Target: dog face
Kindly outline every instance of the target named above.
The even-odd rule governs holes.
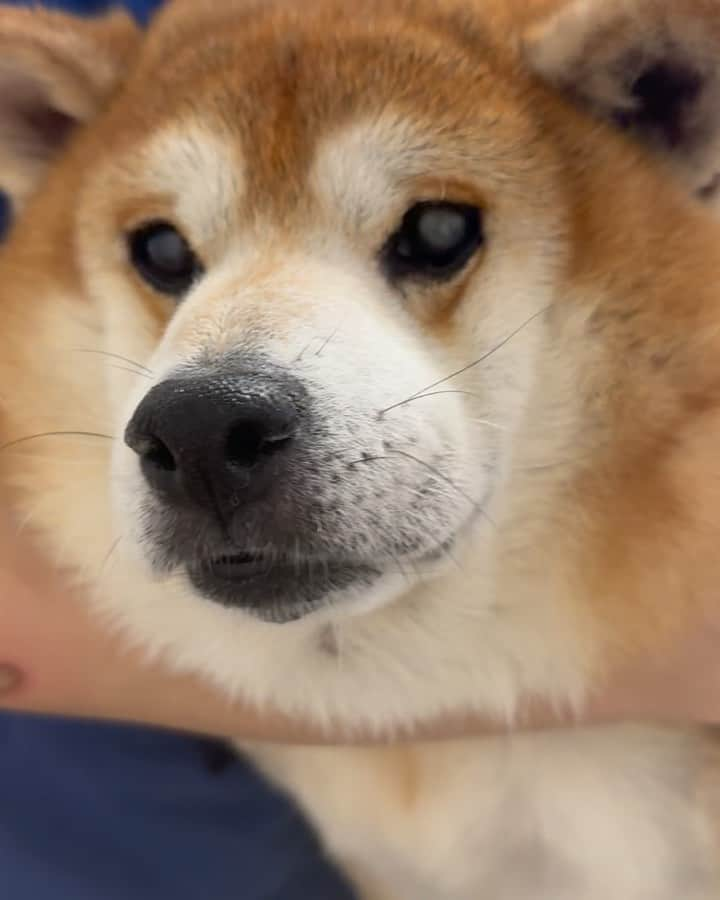
[[[510,89],[487,90],[477,116],[484,122],[481,145],[452,98],[478,96],[489,76],[483,65],[467,66],[461,53],[439,56],[433,39],[420,47],[395,41],[370,65],[374,50],[335,33],[324,39],[288,25],[289,41],[234,33],[230,61],[206,76],[194,50],[155,87],[123,101],[133,107],[156,107],[182,73],[193,98],[166,110],[166,123],[125,137],[125,146],[100,160],[84,189],[79,211],[81,252],[90,294],[104,310],[107,331],[132,358],[145,360],[149,378],[120,375],[113,382],[119,434],[112,468],[118,528],[147,561],[149,572],[188,578],[188,589],[279,622],[351,598],[365,608],[387,600],[436,569],[482,518],[507,460],[512,430],[532,375],[533,343],[563,249],[554,161]],[[424,94],[437,84],[432,110],[422,112],[404,98],[395,71]],[[497,344],[524,327],[503,353],[493,354]],[[134,338],[141,319],[149,322],[147,341]]]
[[[520,11],[490,5],[483,15],[467,4],[407,4],[389,13],[370,0],[352,16],[341,2],[321,1],[298,14],[293,4],[170,4],[144,39],[121,17],[82,26],[41,14],[5,13],[0,23],[9,50],[0,78],[23,89],[0,109],[11,181],[22,204],[25,184],[44,179],[22,214],[4,259],[14,292],[7,302],[18,347],[2,362],[10,379],[19,367],[31,381],[3,404],[11,451],[5,477],[24,496],[52,498],[33,517],[49,533],[98,534],[68,558],[115,580],[104,601],[140,635],[198,660],[198,631],[217,645],[257,623],[309,622],[309,630],[353,618],[363,630],[383,610],[411,610],[428,635],[464,610],[514,608],[555,621],[562,592],[603,597],[602,612],[574,599],[572,617],[611,621],[633,588],[617,586],[642,557],[618,544],[618,522],[636,522],[641,504],[676,512],[665,465],[668,436],[710,408],[714,382],[704,342],[714,309],[696,259],[717,240],[713,221],[669,182],[708,198],[713,194],[715,118],[695,122],[714,96],[716,72],[707,61],[716,23],[702,2],[672,14],[667,4],[641,1],[629,26],[622,4],[577,3],[518,28]],[[25,443],[30,431],[98,432],[98,409],[112,425],[112,449],[93,451],[94,469],[79,476]],[[100,382],[61,356],[60,343],[109,359]],[[521,626],[506,613],[499,654],[524,653]],[[552,583],[553,613],[526,587]],[[618,584],[598,576],[598,560],[616,560]],[[658,260],[671,244],[673,268],[658,278]],[[567,89],[580,55],[590,76]],[[672,115],[657,100],[657,79],[673,98]],[[647,554],[658,522],[641,521]],[[697,337],[678,346],[678,323]],[[609,126],[628,129],[658,156]],[[28,312],[27,298],[36,293],[47,299]],[[225,681],[235,652],[223,649]]]

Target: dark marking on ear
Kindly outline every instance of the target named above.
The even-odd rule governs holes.
[[[15,144],[17,151],[26,157],[44,159],[53,157],[61,150],[78,124],[75,118],[59,108],[53,103],[44,87],[28,79],[23,79],[13,73],[0,72],[3,93],[0,99],[0,115],[4,123],[4,136]]]
[[[24,111],[18,114],[24,119],[27,126],[44,146],[51,146],[57,149],[62,148],[69,138],[77,123],[74,118],[59,110],[46,106]]]
[[[624,131],[666,165],[666,172],[690,196],[717,203],[720,190],[718,179],[720,152],[720,36],[710,8],[718,5],[718,0],[699,0],[687,3],[669,0],[566,0],[556,12],[556,3],[527,27],[523,40],[523,53],[531,69],[545,82],[591,114]]]
[[[699,98],[704,86],[704,80],[701,73],[687,64],[664,58],[644,68],[629,86],[629,93],[634,102],[634,108],[616,113],[614,119],[620,127],[640,132],[651,132],[671,149],[677,148],[691,138],[692,111]],[[629,62],[626,67],[634,68],[633,63]]]
[[[639,125],[647,124],[660,130],[670,146],[677,146],[686,138],[684,125],[686,114],[691,105],[697,101],[703,86],[702,76],[696,71],[686,66],[666,61],[658,63],[647,70],[636,80],[632,88],[632,94],[640,103]]]

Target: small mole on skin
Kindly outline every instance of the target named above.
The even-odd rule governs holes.
[[[22,674],[18,668],[12,665],[6,664],[0,664],[0,694],[5,694],[10,692],[19,686],[23,680]]]

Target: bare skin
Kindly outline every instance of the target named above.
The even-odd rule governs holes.
[[[321,731],[268,710],[262,711],[231,701],[199,678],[169,672],[159,664],[151,664],[100,625],[88,612],[85,602],[62,584],[62,580],[26,544],[20,544],[5,524],[0,528],[0,707],[21,711],[131,721],[220,736],[230,735],[244,739],[308,743],[367,743],[397,738],[336,730]],[[529,704],[519,724],[522,728],[538,729],[638,719],[655,719],[669,722],[720,723],[720,622],[698,622],[694,632],[678,645],[676,654],[656,665],[649,662],[636,671],[619,673],[613,683],[590,703],[581,723],[536,704]],[[416,738],[435,739],[502,733],[507,726],[473,716],[460,716],[448,721],[426,723],[411,735]]]

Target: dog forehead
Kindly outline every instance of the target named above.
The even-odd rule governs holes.
[[[196,153],[181,133],[201,134],[230,149],[214,157],[234,158],[241,171],[244,209],[266,216],[300,207],[322,159],[332,183],[326,192],[362,182],[353,176],[355,163],[368,179],[374,164],[381,163],[384,174],[409,172],[412,156],[430,161],[429,147],[442,135],[445,151],[452,145],[447,136],[457,135],[456,147],[480,137],[487,122],[511,118],[510,137],[517,147],[517,90],[494,72],[493,55],[483,43],[461,41],[454,29],[432,30],[422,17],[382,15],[373,1],[363,3],[372,13],[364,19],[361,9],[332,14],[333,3],[320,0],[315,5],[326,14],[302,17],[280,4],[219,3],[215,14],[172,3],[175,12],[150,35],[146,52],[128,86],[123,111],[132,108],[140,136],[176,134],[153,142],[174,148],[167,160],[185,155],[183,165],[174,167],[176,184],[192,173],[192,155],[209,160],[214,154]],[[279,6],[276,16],[261,11]],[[257,16],[244,15],[248,7],[256,9]],[[376,173],[377,189],[381,188],[382,173]]]

